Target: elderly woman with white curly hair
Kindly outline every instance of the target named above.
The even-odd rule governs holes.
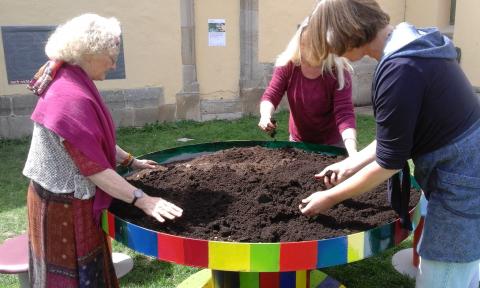
[[[58,27],[48,40],[45,50],[49,60],[37,73],[28,87],[40,97],[31,118],[35,122],[31,145],[23,174],[31,179],[27,195],[29,224],[30,279],[33,287],[118,287],[107,238],[99,226],[100,212],[110,205],[112,197],[130,203],[161,222],[182,216],[182,209],[158,197],[151,197],[129,183],[114,170],[117,164],[130,167],[134,169],[153,168],[158,164],[154,161],[137,159],[116,145],[115,130],[112,118],[93,81],[104,80],[107,72],[115,68],[121,40],[120,23],[114,18],[106,18],[93,14],[83,14]]]

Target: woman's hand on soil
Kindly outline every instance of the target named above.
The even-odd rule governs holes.
[[[152,160],[146,159],[139,159],[135,158],[132,163],[131,166],[134,170],[147,169],[151,169],[158,168],[158,166],[161,166],[158,163]]]
[[[334,200],[330,197],[328,191],[320,191],[312,194],[308,197],[302,200],[302,202],[299,206],[300,212],[307,216],[313,216],[326,211],[332,207],[336,204]]]
[[[165,200],[159,197],[151,197],[147,195],[143,195],[145,196],[139,199],[135,203],[137,207],[143,210],[146,214],[151,216],[155,218],[160,222],[165,222],[165,218],[172,220],[178,217],[182,217],[183,210],[177,206],[172,203]]]
[[[323,181],[327,188],[330,188],[342,182],[352,175],[352,171],[349,166],[348,158],[344,160],[328,166],[319,173],[315,174],[315,178]]]
[[[258,124],[259,128],[266,132],[271,132],[271,131],[276,129],[277,127],[276,123],[272,123],[271,118],[272,117],[261,117],[259,122]]]

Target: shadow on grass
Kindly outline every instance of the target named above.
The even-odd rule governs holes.
[[[415,287],[415,281],[407,276],[403,275],[396,271],[391,263],[391,261],[393,254],[400,250],[413,247],[410,239],[403,241],[400,245],[368,258],[357,262],[349,263],[344,265],[323,269],[321,270],[347,287],[381,287],[404,288],[411,288]]]
[[[181,282],[200,269],[187,267],[157,260],[134,252],[133,258],[134,264],[134,269],[119,280],[120,287],[176,287]]]
[[[142,286],[154,283],[158,281],[159,277],[165,278],[166,277],[171,277],[173,274],[173,265],[169,263],[159,261],[155,259],[147,257],[137,254],[133,257],[134,265],[133,270],[120,279],[121,286],[128,285],[138,285]]]

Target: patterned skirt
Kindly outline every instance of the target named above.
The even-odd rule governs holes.
[[[118,283],[113,266],[108,240],[101,228],[96,225],[92,217],[93,199],[81,200],[73,197],[73,193],[63,194],[52,193],[33,181],[29,185],[27,200],[29,224],[28,228],[30,261],[29,266],[30,279],[32,287],[118,287]]]

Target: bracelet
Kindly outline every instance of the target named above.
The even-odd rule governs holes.
[[[134,157],[132,157],[131,161],[128,163],[126,167],[128,167],[132,166],[132,165],[134,162],[136,158]]]
[[[128,155],[120,164],[121,166],[128,167],[133,163],[134,158],[129,152]]]

